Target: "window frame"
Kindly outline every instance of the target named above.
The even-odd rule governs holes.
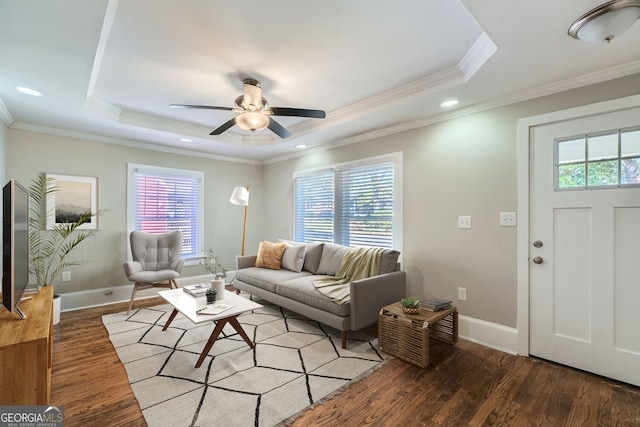
[[[137,199],[136,188],[136,173],[141,171],[159,175],[178,176],[193,178],[198,181],[197,214],[197,229],[195,235],[196,240],[195,245],[196,251],[194,255],[181,255],[185,260],[185,265],[196,265],[203,257],[202,250],[204,239],[204,171],[199,171],[133,163],[128,163],[127,182],[127,254],[129,261],[131,258],[131,251],[129,237],[130,233],[135,230],[136,220],[136,203]]]
[[[297,215],[297,202],[296,179],[301,177],[317,175],[317,174],[330,172],[335,174],[336,172],[385,163],[393,163],[394,173],[393,191],[394,193],[392,227],[392,244],[393,248],[402,252],[402,212],[403,200],[402,193],[403,185],[402,181],[403,171],[403,152],[396,152],[379,156],[336,164],[294,172],[292,177],[293,183],[293,202],[292,206],[293,214],[293,237],[297,239],[296,231]],[[336,223],[339,223],[339,215],[337,215],[335,210],[340,204],[340,195],[336,193],[337,180],[334,175],[334,228],[333,239],[335,244],[339,233],[335,231]]]
[[[553,152],[554,157],[553,162],[553,192],[596,190],[612,189],[635,188],[640,187],[640,183],[622,183],[621,175],[622,173],[622,161],[639,157],[637,156],[623,156],[621,152],[622,148],[622,133],[636,132],[640,131],[640,125],[635,126],[581,134],[565,137],[554,138],[553,143],[554,143]],[[589,185],[589,165],[605,162],[603,161],[617,161],[617,184],[601,185]],[[617,135],[617,156],[610,159],[589,159],[589,139],[612,135]],[[565,187],[560,187],[560,166],[571,165],[580,165],[584,164],[585,186]],[[561,143],[575,140],[584,140],[584,160],[571,162],[567,162],[560,164],[559,155],[559,147]]]

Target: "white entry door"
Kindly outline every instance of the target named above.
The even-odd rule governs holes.
[[[617,147],[613,153],[611,140],[605,137],[598,139],[598,132],[628,128],[640,125],[640,108],[605,114],[532,128],[530,151],[530,237],[529,241],[530,283],[530,354],[546,359],[640,386],[640,187],[620,188],[614,185],[592,189],[579,188],[563,191],[556,188],[559,181],[568,177],[568,184],[562,180],[563,188],[573,185],[571,179],[580,179],[581,166],[580,157],[593,162],[586,167],[593,173],[592,182],[601,178],[598,174],[605,173],[604,182],[612,177],[613,158],[619,156]],[[623,153],[636,150],[636,157],[640,157],[640,130],[631,130],[625,136]],[[555,138],[574,137],[560,142],[560,153],[554,155]],[[563,165],[560,179],[556,178],[556,161]],[[580,142],[581,136],[587,147],[586,153]],[[622,173],[622,180],[629,179]]]

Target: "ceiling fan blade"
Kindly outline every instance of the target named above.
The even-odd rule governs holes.
[[[325,119],[326,115],[325,111],[321,110],[303,109],[297,108],[275,107],[270,107],[271,114],[278,116],[293,116],[314,118]]]
[[[291,134],[289,131],[277,122],[271,118],[269,116],[269,123],[268,128],[279,136],[284,139],[289,137]]]
[[[210,135],[219,135],[230,128],[236,124],[236,118],[234,117],[210,133]]]
[[[204,105],[195,105],[175,104],[171,104],[170,103],[169,108],[175,108],[196,109],[204,109],[219,110],[230,111],[233,109],[230,107],[208,106]]]

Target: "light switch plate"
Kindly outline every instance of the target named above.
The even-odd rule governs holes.
[[[500,226],[510,227],[514,227],[517,225],[516,214],[515,212],[500,212]]]
[[[471,216],[458,216],[458,228],[463,229],[468,229],[472,228],[471,225]]]

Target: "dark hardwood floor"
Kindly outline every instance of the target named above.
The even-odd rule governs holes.
[[[454,347],[432,340],[429,367],[422,369],[396,359],[390,361],[367,378],[350,386],[346,391],[306,412],[293,422],[293,426],[436,426],[488,425],[505,426],[640,426],[640,388],[613,381],[538,359],[514,356],[461,339]],[[62,313],[60,324],[55,327],[54,353],[52,375],[51,404],[64,406],[66,426],[142,426],[146,424],[128,383],[127,375],[112,346],[100,319],[103,314],[127,310],[127,303]],[[158,298],[136,302],[136,307],[159,304]]]

